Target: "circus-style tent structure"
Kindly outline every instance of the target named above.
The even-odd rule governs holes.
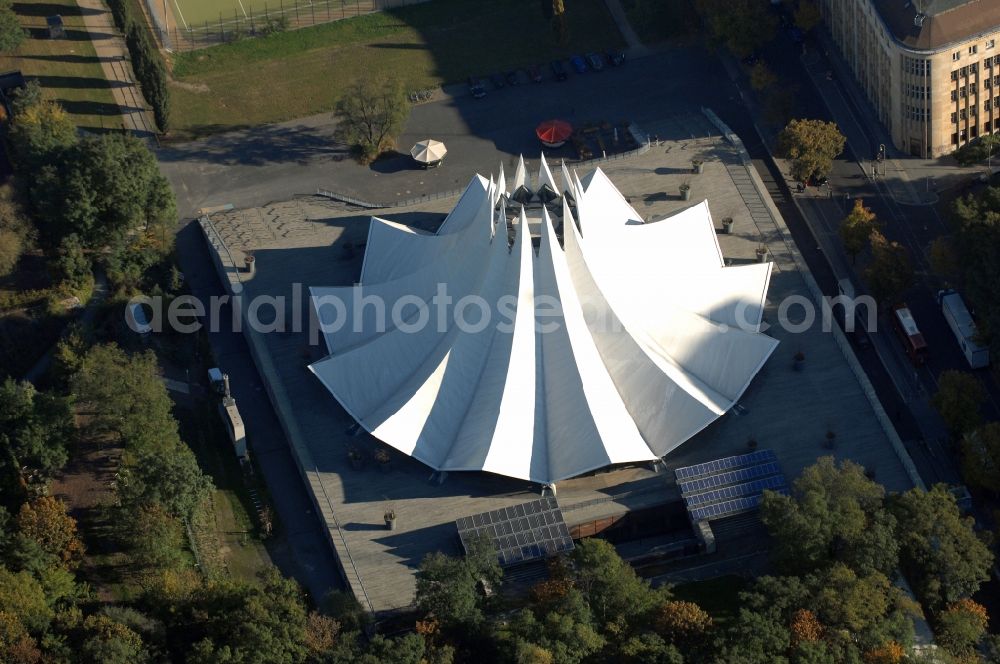
[[[770,263],[725,266],[706,201],[659,221],[646,224],[599,168],[582,179],[562,165],[560,187],[543,158],[534,187],[521,160],[509,189],[502,168],[498,181],[476,175],[435,235],[373,217],[359,284],[340,288],[312,287],[312,308],[322,327],[329,355],[309,368],[358,423],[377,438],[439,471],[485,471],[548,484],[613,464],[656,460],[684,443],[732,407],[778,344],[759,330],[771,268]]]

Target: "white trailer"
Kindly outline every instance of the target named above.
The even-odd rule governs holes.
[[[959,294],[953,290],[939,291],[938,298],[943,314],[971,368],[976,369],[988,366],[989,362],[989,349],[978,342],[978,332],[972,317]]]

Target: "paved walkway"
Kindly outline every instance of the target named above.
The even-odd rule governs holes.
[[[102,0],[77,0],[87,29],[106,78],[111,88],[115,100],[121,109],[122,127],[133,132],[142,137],[155,136],[155,122],[139,89],[127,57],[127,50],[123,38],[119,35],[110,12]]]
[[[649,54],[650,50],[642,42],[628,20],[627,15],[619,0],[605,0],[608,9],[619,30],[627,44],[629,51],[630,57],[640,57]]]

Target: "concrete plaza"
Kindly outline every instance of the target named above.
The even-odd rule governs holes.
[[[792,295],[815,299],[810,276],[799,270],[803,264],[759,178],[734,145],[718,134],[686,139],[680,136],[714,133],[703,115],[690,115],[662,121],[660,137],[671,139],[637,156],[600,165],[641,216],[650,222],[706,198],[717,226],[723,217],[734,218],[733,234],[718,236],[725,257],[735,263],[755,261],[755,249],[764,244],[775,264],[764,321],[781,344],[741,400],[740,405],[666,458],[666,468],[630,467],[598,472],[559,484],[557,496],[569,525],[587,523],[642,507],[662,504],[678,499],[672,468],[745,452],[752,437],[762,449],[774,449],[789,480],[826,453],[859,462],[892,492],[912,487],[911,477],[894,448],[893,432],[840,333],[823,332],[818,321],[803,332],[794,334],[777,326],[777,305]],[[410,606],[415,591],[414,571],[423,556],[432,551],[458,552],[455,518],[537,498],[539,486],[483,473],[458,473],[439,483],[427,466],[393,451],[390,470],[381,472],[371,458],[382,445],[362,432],[306,367],[326,353],[323,345],[310,345],[306,326],[300,331],[261,333],[243,329],[350,587],[366,607],[379,613]],[[242,289],[245,302],[258,295],[283,296],[285,316],[308,311],[305,300],[308,287],[352,284],[359,275],[366,235],[371,214],[323,199],[308,197],[261,207],[215,213],[205,225],[225,283]],[[380,217],[433,230],[456,200],[444,198],[414,206],[374,211]],[[363,469],[354,469],[346,452],[359,447],[369,461]],[[397,513],[397,530],[386,531],[381,517],[389,506]],[[237,273],[247,251],[255,256],[256,274]],[[793,371],[793,356],[800,351],[807,356],[804,371]],[[681,201],[677,191],[681,183],[691,183],[691,202]],[[704,159],[704,172],[695,176],[689,171],[692,158]],[[827,430],[837,434],[832,450],[825,444]],[[698,125],[698,132],[670,129]],[[581,174],[593,166],[580,165]]]

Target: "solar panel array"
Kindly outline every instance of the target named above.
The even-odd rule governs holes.
[[[770,450],[761,450],[749,454],[729,457],[688,467],[678,468],[675,472],[678,485],[692,521],[712,520],[747,512],[759,508],[764,490],[769,490],[784,494],[788,493],[787,483],[781,471],[774,453]]]
[[[678,483],[682,494],[687,494],[700,492],[729,485],[746,482],[756,479],[780,473],[780,469],[776,462],[769,462],[764,464],[713,475],[687,482]]]
[[[478,537],[485,536],[492,542],[501,565],[505,566],[550,556],[573,549],[574,545],[555,497],[546,497],[535,501],[460,518],[455,522],[464,550],[468,553],[471,542]]]
[[[787,489],[784,477],[780,475],[776,475],[764,479],[722,488],[698,494],[690,495],[684,498],[687,507],[692,508],[711,503],[725,501],[760,493],[765,490],[781,491]]]
[[[712,475],[738,468],[750,466],[769,461],[776,461],[776,457],[773,451],[769,449],[757,451],[747,454],[728,457],[704,463],[686,467],[678,468],[675,472],[677,480],[682,481],[707,475]]]

